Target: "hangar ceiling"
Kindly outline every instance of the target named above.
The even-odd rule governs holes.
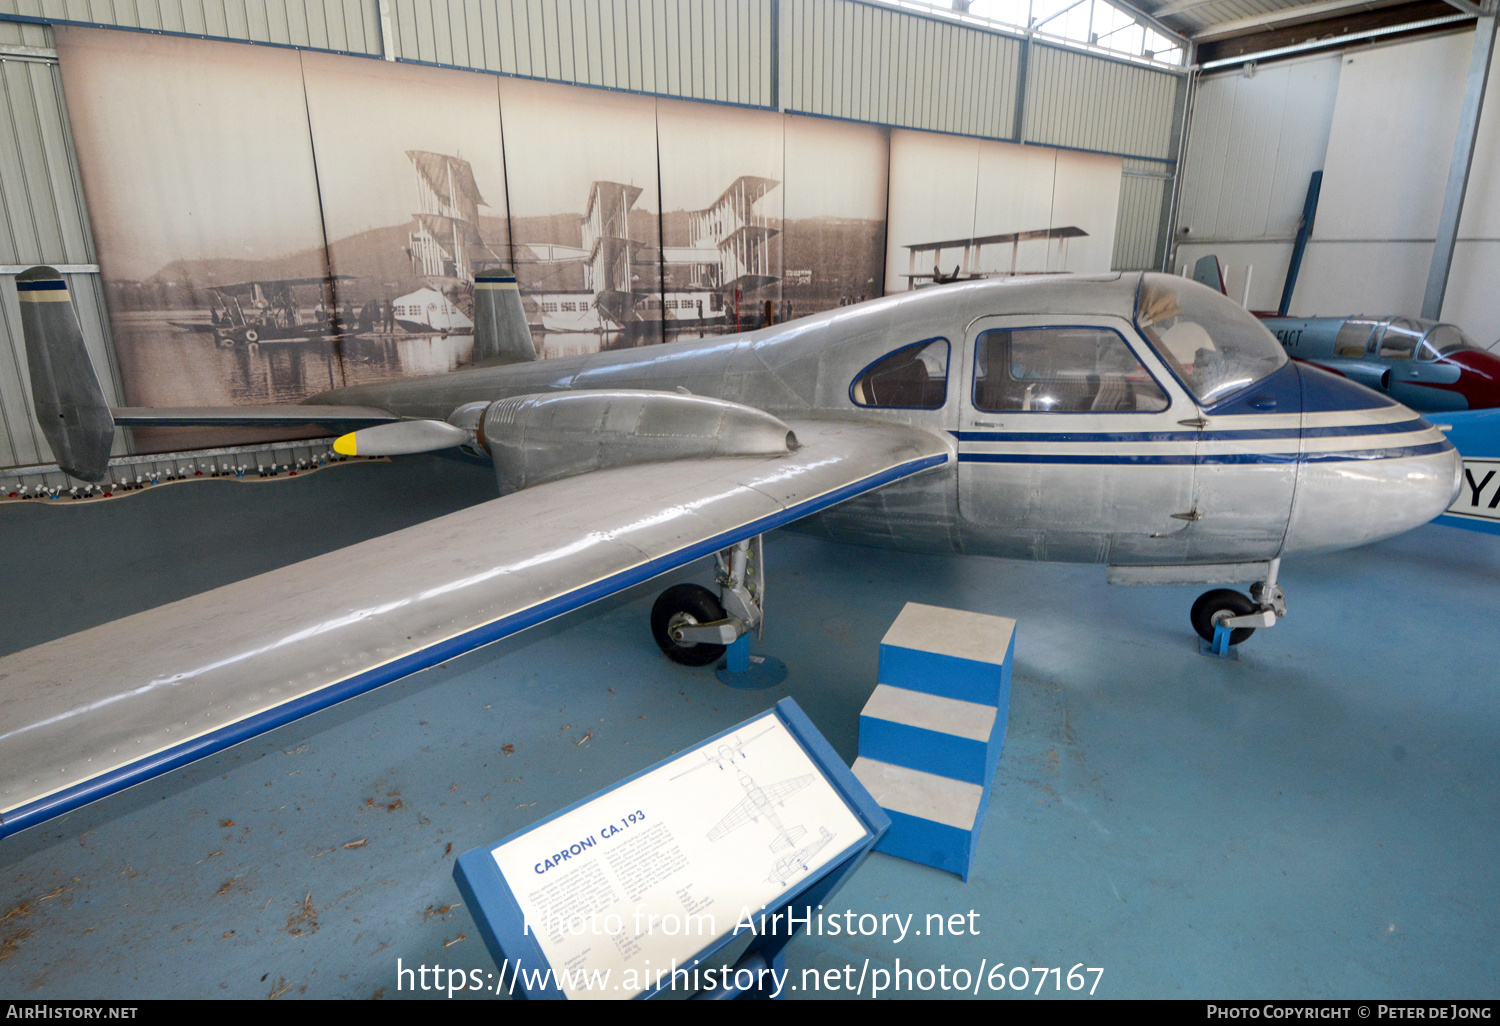
[[[1195,43],[1199,65],[1290,48],[1303,52],[1365,38],[1391,38],[1464,26],[1477,16],[1479,6],[1466,0],[1133,0],[1127,4]]]

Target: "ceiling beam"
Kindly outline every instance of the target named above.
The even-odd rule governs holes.
[[[1155,9],[1153,13],[1159,18],[1163,18],[1182,13],[1202,7],[1224,2],[1227,0],[1169,0],[1169,2]]]
[[[1388,6],[1394,6],[1399,0],[1322,0],[1318,2],[1272,11],[1233,21],[1212,24],[1193,34],[1194,42],[1205,43],[1260,31],[1291,22],[1320,20],[1336,14],[1357,10],[1369,11]],[[1444,0],[1450,4],[1454,0]]]
[[[1444,0],[1449,4],[1455,8],[1465,13],[1471,14],[1477,17],[1481,12],[1480,6],[1470,0]]]
[[[1257,60],[1305,52],[1314,49],[1351,45],[1359,41],[1401,38],[1408,34],[1462,30],[1472,23],[1471,19],[1456,11],[1443,0],[1414,0],[1409,2],[1362,11],[1355,10],[1308,23],[1272,25],[1236,36],[1199,44],[1197,56],[1200,66],[1219,65],[1237,58]]]

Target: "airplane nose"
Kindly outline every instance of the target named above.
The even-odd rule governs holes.
[[[1303,416],[1297,480],[1283,554],[1305,554],[1349,548],[1385,539],[1422,525],[1445,511],[1459,494],[1462,466],[1459,454],[1443,433],[1410,409],[1360,385],[1304,364],[1299,366],[1303,392]]]
[[[1443,359],[1460,367],[1460,378],[1449,388],[1462,394],[1470,410],[1485,409],[1500,407],[1500,357],[1488,351],[1466,349],[1451,353]]]

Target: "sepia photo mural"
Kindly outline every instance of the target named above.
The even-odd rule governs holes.
[[[280,334],[297,337],[332,300],[325,287],[328,266],[298,52],[291,50],[58,26],[55,38],[103,280],[126,404],[140,406],[229,405],[293,401],[345,382],[342,370],[326,344],[320,348],[268,344]],[[299,434],[199,428],[137,429],[137,450],[155,451]],[[267,344],[248,346],[250,336]]]
[[[505,78],[499,80],[510,197],[515,269],[539,353],[544,358],[662,342],[660,213],[655,98],[623,93]]]
[[[892,131],[890,144],[888,245],[884,288],[889,293],[955,280],[1053,272],[1098,273],[1110,271],[1123,161],[1115,157],[899,129]]]
[[[473,276],[497,267],[514,269],[539,358],[567,357],[746,330],[957,278],[1109,270],[1122,168],[1120,158],[308,51],[58,26],[59,61],[128,405],[175,406],[295,402],[342,385],[457,371],[473,360]],[[177,428],[136,431],[136,450],[157,451],[294,436],[246,429]]]
[[[497,85],[494,78],[448,70],[306,52],[302,57],[308,121],[311,128],[335,305],[327,318],[344,380],[350,384],[450,372],[471,362],[474,273],[511,264]]]

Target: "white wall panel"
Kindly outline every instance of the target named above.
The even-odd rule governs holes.
[[[1314,234],[1315,239],[1434,239],[1456,132],[1473,33],[1466,32],[1344,55],[1330,135],[1320,204]]]
[[[1459,240],[1456,246],[1453,266],[1441,316],[1463,327],[1479,344],[1488,347],[1500,340],[1500,289],[1496,289],[1496,274],[1500,267],[1500,239]]]
[[[1432,241],[1376,244],[1324,242],[1314,241],[1308,245],[1290,313],[1298,316],[1400,313],[1414,315],[1419,313],[1433,249]]]
[[[1198,259],[1207,255],[1217,256],[1225,273],[1227,292],[1237,303],[1244,299],[1247,275],[1250,281],[1249,309],[1261,311],[1278,309],[1293,246],[1292,242],[1222,242],[1186,244],[1178,247],[1173,273],[1180,273],[1185,265],[1189,272]],[[1293,311],[1303,309],[1299,304],[1305,291],[1300,284],[1293,303]],[[1304,276],[1300,279],[1305,285],[1307,264],[1304,264]]]
[[[138,2],[115,2],[111,0],[0,0],[0,13],[64,22],[123,27],[359,53],[380,54],[378,0],[165,0],[142,0]]]
[[[1335,55],[1257,69],[1252,77],[1238,71],[1199,80],[1185,161],[1178,227],[1190,229],[1184,238],[1239,240],[1292,237],[1296,234],[1311,173],[1324,168],[1342,57]]]

